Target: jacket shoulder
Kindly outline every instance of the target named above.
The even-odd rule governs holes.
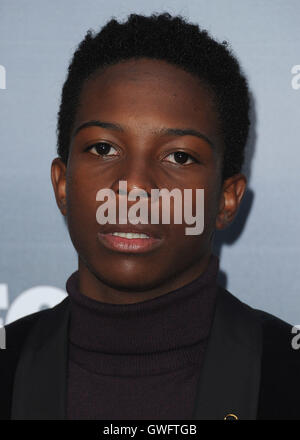
[[[254,308],[240,300],[230,292],[223,288],[221,288],[223,295],[226,299],[228,306],[233,313],[236,314],[242,315],[243,318],[247,316],[254,322],[255,322],[261,326],[263,339],[264,343],[264,347],[271,351],[284,351],[294,357],[294,351],[290,351],[292,331],[293,326],[276,316],[262,310]],[[297,354],[295,358],[299,358]]]
[[[229,298],[228,302],[236,315],[238,313],[244,316],[248,315],[252,321],[258,324],[261,329],[262,346],[261,359],[261,367],[260,388],[257,418],[265,420],[300,420],[300,406],[299,402],[300,388],[299,373],[300,375],[300,334],[296,335],[292,325],[276,316],[262,310],[254,308],[244,303],[229,292],[223,289],[225,293]],[[297,345],[294,338],[299,341]]]
[[[0,419],[10,419],[10,410],[12,398],[12,392],[15,372],[17,364],[23,344],[30,330],[39,317],[45,315],[46,310],[36,312],[21,318],[9,324],[4,326],[5,334],[5,348],[0,350],[0,387],[1,391],[0,408]]]
[[[10,418],[10,414],[12,399],[12,395],[15,372],[23,346],[29,335],[31,330],[40,319],[44,319],[51,314],[55,320],[55,311],[65,306],[67,302],[65,298],[61,303],[52,308],[39,311],[25,316],[4,326],[5,332],[5,349],[0,349],[0,387],[1,391],[0,408],[0,420],[6,420]]]
[[[295,336],[295,327],[289,323],[265,311],[254,309],[254,312],[261,323],[263,335],[263,345],[265,356],[277,357],[277,364],[281,363],[285,364],[288,362],[295,362],[297,365],[300,360],[300,343],[297,350],[297,344],[293,343],[293,340]],[[299,341],[300,337],[298,337]]]
[[[299,402],[300,388],[299,376],[300,372],[300,344],[295,342],[300,341],[300,335],[296,334],[292,325],[271,314],[261,311],[257,311],[262,323],[263,329],[263,350],[261,372],[261,382],[258,415],[258,419],[271,420],[300,420],[300,406]]]
[[[22,345],[26,337],[30,330],[37,321],[46,317],[50,315],[55,319],[56,313],[59,313],[60,310],[65,308],[68,306],[69,298],[67,297],[56,305],[54,307],[35,312],[20,318],[4,326],[6,334],[6,349],[2,351],[9,351],[19,349]]]
[[[27,334],[36,321],[46,313],[48,312],[48,308],[44,310],[40,311],[27,315],[16,320],[4,326],[6,334],[6,350],[10,351],[14,349],[20,348],[25,339]]]

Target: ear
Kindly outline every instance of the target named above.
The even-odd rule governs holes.
[[[216,220],[216,229],[223,229],[227,227],[233,220],[238,211],[239,206],[245,191],[247,182],[246,178],[243,174],[239,173],[232,176],[224,181],[223,185],[218,214]]]
[[[67,212],[66,201],[66,166],[61,159],[57,157],[52,161],[51,168],[51,179],[55,195],[57,205],[63,215],[66,216]]]

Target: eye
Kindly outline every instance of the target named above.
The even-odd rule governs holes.
[[[169,162],[176,163],[184,165],[191,163],[197,162],[197,161],[194,157],[187,153],[183,151],[177,151],[175,152],[170,154],[166,157],[173,156],[174,156],[174,158],[175,162],[170,160],[168,160]],[[190,162],[186,162],[189,160],[190,160]]]
[[[100,156],[116,156],[116,154],[108,154],[111,150],[112,148],[116,153],[117,151],[111,144],[104,142],[98,142],[95,144],[91,145],[85,149],[88,150],[94,154]]]

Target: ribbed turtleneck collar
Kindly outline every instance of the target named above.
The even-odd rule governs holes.
[[[203,274],[186,285],[156,298],[133,304],[109,304],[92,299],[79,291],[79,271],[74,272],[67,281],[66,288],[70,298],[71,315],[69,333],[70,342],[76,346],[88,351],[105,353],[109,355],[137,355],[164,352],[192,346],[207,338],[209,334],[214,308],[217,286],[217,276],[219,265],[219,258],[212,254],[207,268]]]

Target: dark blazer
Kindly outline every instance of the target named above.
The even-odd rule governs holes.
[[[222,420],[229,414],[233,414],[239,419],[249,420],[262,419],[300,419],[300,350],[293,349],[291,342],[294,335],[291,331],[292,327],[280,319],[265,312],[254,309],[243,303],[226,290],[220,287],[218,291],[215,315],[197,390],[193,420]],[[62,302],[50,309],[37,312],[22,318],[6,326],[6,349],[0,350],[0,419],[29,419],[34,420],[65,419],[66,400],[69,305],[68,296]]]

